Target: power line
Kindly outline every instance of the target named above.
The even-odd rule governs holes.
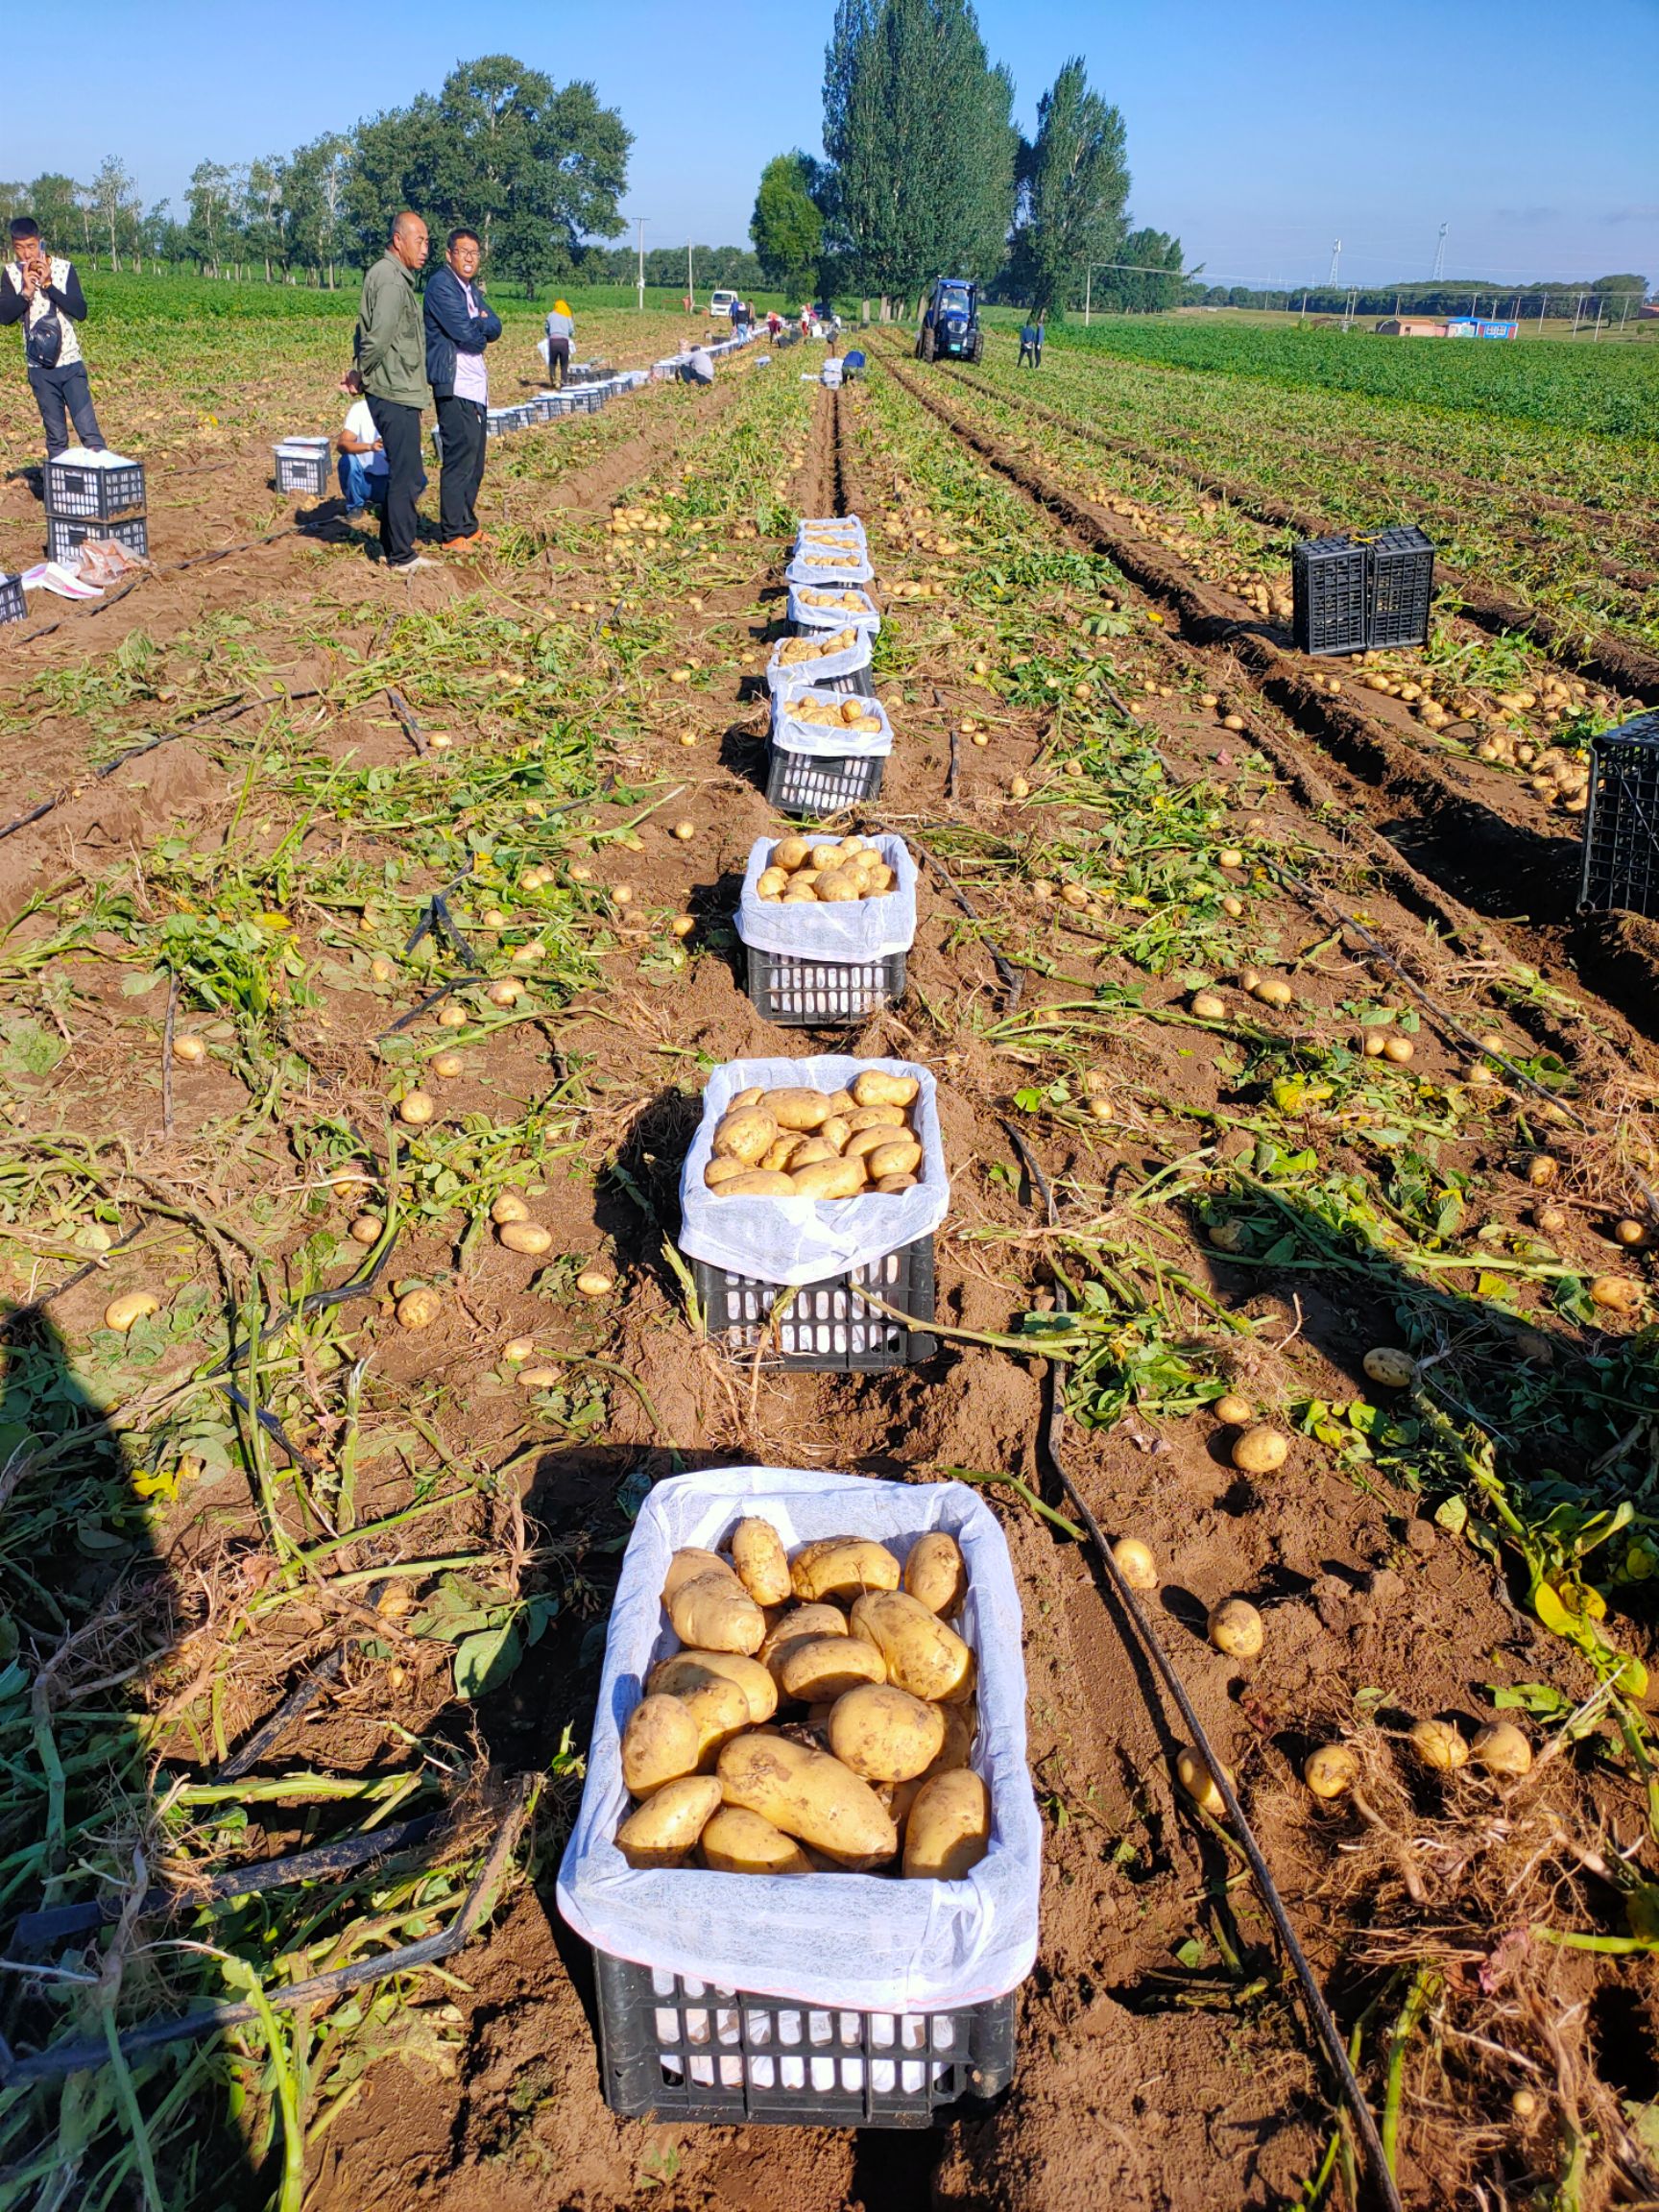
[[[1442,222],[1439,227],[1437,243],[1431,280],[1437,283],[1443,279],[1447,237],[1449,227],[1448,223]]]

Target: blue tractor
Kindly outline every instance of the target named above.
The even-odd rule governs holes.
[[[978,323],[978,285],[966,279],[940,277],[935,281],[926,308],[916,347],[916,357],[922,360],[952,359],[975,363],[981,358],[983,341]]]

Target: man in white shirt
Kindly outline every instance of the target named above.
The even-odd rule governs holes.
[[[388,472],[387,459],[367,398],[361,395],[361,388],[349,380],[343,388],[356,393],[347,412],[338,443],[339,453],[338,469],[340,489],[348,518],[354,518],[384,497]]]

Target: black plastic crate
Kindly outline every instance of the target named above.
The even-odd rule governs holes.
[[[136,462],[100,468],[84,466],[50,458],[45,465],[45,506],[49,517],[105,519],[142,512],[146,503],[144,468]]]
[[[1014,2075],[1018,1992],[950,2011],[899,2014],[867,2013],[740,1991],[724,1991],[594,1951],[604,2097],[619,2116],[723,2124],[927,2128],[948,2108],[969,2101],[981,2105],[1008,2087]]]
[[[782,812],[820,819],[875,798],[880,790],[886,756],[830,757],[789,751],[774,742],[771,748],[766,796],[768,803]]]
[[[1659,712],[1651,712],[1592,738],[1590,778],[1584,824],[1579,904],[1585,909],[1627,911],[1649,917],[1659,915]]]
[[[278,493],[300,493],[321,498],[328,492],[331,474],[329,450],[325,444],[322,448],[301,452],[275,451],[275,485]]]
[[[0,624],[25,620],[27,613],[26,594],[20,577],[0,574]]]
[[[129,553],[143,560],[149,557],[147,518],[143,517],[92,520],[78,520],[49,515],[47,518],[47,559],[59,563],[88,541],[113,541]]]
[[[1433,592],[1434,546],[1422,531],[1412,525],[1381,530],[1368,540],[1367,645],[1372,648],[1413,647],[1427,643]]]
[[[737,1357],[751,1358],[763,1336],[769,1341],[760,1364],[826,1372],[881,1372],[931,1358],[938,1340],[926,1327],[905,1325],[867,1305],[856,1293],[865,1285],[915,1325],[932,1322],[935,1299],[933,1240],[930,1236],[900,1248],[868,1266],[796,1288],[733,1273],[694,1259],[691,1263],[708,1336]],[[774,1325],[772,1315],[785,1298],[788,1302]]]
[[[1367,642],[1367,548],[1343,536],[1296,542],[1292,550],[1293,645],[1309,655],[1350,654],[1365,650]]]
[[[907,955],[903,950],[868,963],[807,959],[746,947],[748,968],[747,994],[763,1019],[783,1027],[853,1024],[902,998],[906,985]]]

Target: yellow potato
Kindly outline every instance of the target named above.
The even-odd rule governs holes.
[[[760,1102],[781,1128],[808,1132],[816,1129],[829,1115],[829,1104],[825,1094],[806,1087],[787,1087],[767,1092]]]
[[[791,1174],[808,1166],[821,1164],[840,1157],[839,1147],[820,1134],[793,1140],[796,1146],[788,1164]]]
[[[766,1195],[775,1196],[795,1195],[796,1188],[786,1173],[751,1168],[722,1182],[718,1187],[721,1193],[728,1195]]]
[[[892,1130],[903,1130],[907,1125],[905,1114],[901,1107],[890,1105],[859,1106],[847,1118],[850,1131],[858,1132],[874,1128]]]
[[[637,1869],[683,1865],[710,1819],[721,1808],[721,1785],[712,1775],[685,1777],[663,1784],[620,1825],[614,1840],[631,1867]]]
[[[889,1685],[873,1685],[849,1690],[833,1705],[829,1723],[830,1748],[854,1772],[873,1781],[899,1782],[922,1775],[943,1748],[945,1734],[943,1709]],[[853,1648],[868,1648],[850,1638],[844,1641]]]
[[[794,1169],[788,1178],[796,1193],[821,1200],[844,1199],[855,1195],[865,1188],[867,1179],[861,1158],[838,1156]]]
[[[666,1783],[695,1773],[702,1756],[702,1736],[697,1718],[680,1698],[663,1695],[647,1695],[635,1709],[623,1730],[620,1752],[623,1779],[631,1794],[643,1798]]]
[[[912,1138],[904,1137],[874,1148],[865,1156],[867,1170],[871,1177],[878,1180],[893,1175],[913,1174],[922,1163],[922,1147]]]
[[[902,1587],[938,1618],[955,1613],[967,1590],[967,1573],[961,1551],[953,1535],[938,1529],[918,1536],[906,1557]]]
[[[799,1844],[758,1814],[724,1804],[709,1817],[700,1836],[701,1854],[705,1866],[711,1870],[742,1874],[791,1875],[811,1873],[813,1866]]]
[[[734,1569],[750,1597],[761,1607],[787,1602],[792,1594],[792,1576],[783,1545],[774,1526],[760,1517],[745,1517],[736,1524],[729,1540]]]
[[[906,1107],[916,1099],[921,1087],[916,1077],[892,1074],[882,1070],[866,1069],[860,1072],[852,1087],[854,1101],[860,1106],[890,1104]]]
[[[710,1160],[705,1170],[705,1184],[709,1189],[717,1189],[734,1179],[755,1172],[739,1160],[729,1158],[715,1158]]]
[[[753,1106],[728,1112],[716,1126],[711,1146],[714,1156],[736,1158],[752,1165],[758,1162],[780,1134],[780,1125],[764,1108]]]
[[[906,1877],[951,1881],[961,1879],[987,1855],[991,1830],[991,1800],[985,1782],[970,1768],[963,1767],[934,1776],[925,1784],[909,1809],[905,1829],[902,1873]]]
[[[873,1184],[872,1189],[879,1194],[896,1194],[915,1187],[919,1178],[909,1172],[880,1177]]]
[[[674,1551],[665,1574],[661,1594],[664,1605],[680,1587],[695,1577],[711,1573],[722,1573],[735,1580],[735,1571],[731,1562],[714,1551],[697,1547],[685,1547]]]
[[[676,1693],[694,1719],[700,1734],[699,1768],[709,1772],[712,1767],[714,1756],[723,1744],[754,1724],[747,1694],[742,1685],[730,1679],[711,1674],[704,1681]]]
[[[760,1172],[782,1172],[791,1165],[800,1146],[806,1141],[796,1132],[785,1132],[771,1144],[757,1165]]]
[[[647,1694],[684,1697],[715,1678],[727,1681],[740,1689],[747,1702],[750,1723],[757,1724],[770,1719],[777,1709],[778,1692],[772,1676],[757,1656],[685,1647],[658,1664],[646,1679]]]
[[[827,1603],[809,1603],[789,1608],[771,1625],[757,1655],[776,1680],[781,1657],[791,1645],[827,1636],[848,1637],[849,1631],[846,1617],[835,1605]]]
[[[842,856],[841,850],[836,843],[821,843],[812,848],[809,855],[810,865],[821,872],[834,870],[839,866]]]
[[[859,899],[862,895],[859,885],[849,869],[834,869],[821,874],[815,887],[815,897],[823,902],[847,902]]]
[[[721,1573],[699,1575],[681,1585],[665,1602],[671,1623],[684,1646],[754,1655],[764,1639],[765,1625],[762,1614],[730,1569],[723,1567]]]
[[[885,896],[891,891],[896,880],[895,872],[883,863],[878,862],[868,871],[869,896]]]
[[[798,836],[791,836],[781,840],[773,847],[769,861],[773,869],[789,872],[799,869],[806,862],[810,850],[809,842]]]
[[[808,1142],[820,1142],[829,1144],[837,1154],[844,1149],[851,1132],[848,1120],[839,1115],[832,1115],[826,1119]]]
[[[789,877],[785,871],[776,866],[762,871],[757,879],[756,890],[758,897],[766,899],[779,898],[788,886]]]
[[[882,1653],[890,1682],[930,1701],[961,1702],[973,1694],[974,1682],[974,1655],[966,1643],[915,1598],[900,1590],[874,1591],[855,1599],[849,1618],[852,1636],[870,1642]]]
[[[751,1733],[728,1744],[719,1756],[718,1772],[726,1804],[758,1814],[784,1833],[823,1852],[843,1866],[863,1870],[890,1862],[897,1850],[897,1829],[871,1787],[828,1753],[809,1749],[783,1739]]]
[[[763,1094],[760,1086],[752,1086],[734,1094],[728,1104],[728,1114],[757,1104]]]
[[[886,1669],[880,1651],[849,1634],[792,1641],[780,1652],[775,1671],[783,1696],[807,1703],[834,1700],[859,1686],[882,1683]]]
[[[791,1563],[791,1580],[796,1597],[808,1603],[829,1599],[847,1603],[870,1591],[896,1591],[902,1582],[900,1563],[892,1551],[871,1538],[849,1535],[816,1540],[800,1548]]]
[[[855,1109],[855,1102],[849,1091],[841,1089],[828,1094],[829,1109],[831,1116],[845,1118],[851,1117]]]
[[[923,1778],[969,1765],[974,1741],[977,1731],[976,1702],[971,1699],[961,1703],[942,1704],[938,1708],[945,1721],[944,1740],[940,1750]]]
[[[903,1141],[902,1133],[886,1126],[874,1126],[852,1131],[843,1149],[843,1157],[862,1159],[895,1142]]]

